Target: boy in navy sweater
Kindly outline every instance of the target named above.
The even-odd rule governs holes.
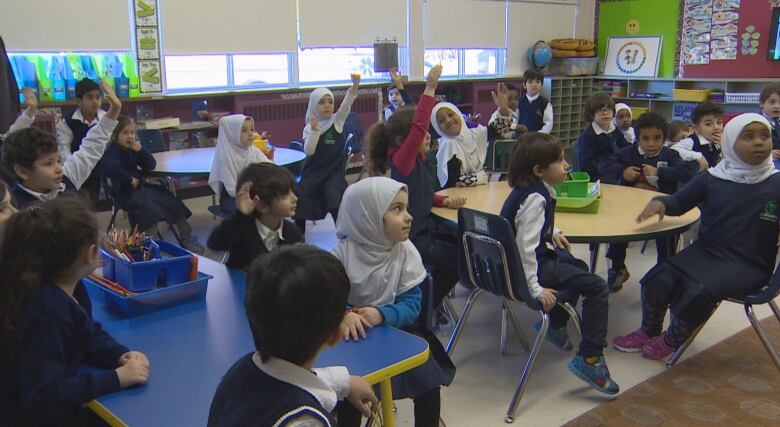
[[[296,245],[282,248],[255,261],[247,277],[246,309],[255,344],[256,351],[241,358],[226,373],[217,389],[210,408],[208,426],[233,427],[252,425],[263,426],[283,426],[296,425],[329,426],[336,425],[331,413],[338,399],[345,397],[365,415],[370,415],[370,406],[378,401],[369,385],[359,377],[350,377],[344,367],[313,371],[312,366],[322,348],[338,344],[341,337],[340,324],[344,316],[350,285],[344,266],[333,256],[312,246]],[[344,384],[335,390],[331,385],[337,379]]]
[[[511,129],[518,133],[533,132],[551,133],[554,124],[553,119],[553,108],[549,100],[540,95],[544,80],[544,76],[541,71],[534,69],[528,69],[523,76],[523,83],[526,93],[520,97],[516,87],[511,85],[507,85],[509,97],[509,107],[513,113],[512,114],[513,124]],[[499,110],[496,110],[491,117],[490,123],[495,122],[500,115]]]
[[[604,176],[616,181],[620,184],[670,194],[675,192],[680,184],[688,182],[698,170],[698,164],[694,162],[685,162],[676,151],[664,146],[668,126],[664,118],[657,113],[649,112],[639,117],[636,123],[639,143],[622,149],[600,163],[599,168]],[[608,272],[608,284],[612,292],[619,291],[629,276],[625,264],[627,243],[616,243],[610,245],[607,257],[611,259],[612,265]],[[656,239],[658,263],[667,258],[667,239]]]
[[[689,137],[675,144],[675,149],[691,151],[698,153],[703,157],[709,167],[713,167],[720,161],[721,155],[720,141],[723,130],[723,123],[722,119],[723,111],[720,107],[710,102],[702,102],[692,111],[692,118],[694,133]]]
[[[760,105],[763,115],[770,123],[772,129],[771,133],[772,137],[772,158],[776,168],[780,169],[780,83],[773,83],[766,86],[762,91],[760,95]]]
[[[612,155],[620,149],[630,145],[622,138],[618,139],[616,134],[621,132],[611,123],[615,113],[615,104],[611,96],[606,93],[598,93],[591,96],[586,100],[583,113],[586,120],[590,121],[591,125],[586,127],[573,147],[573,153],[577,170],[587,172],[593,182],[603,178],[605,182],[613,183],[614,181],[602,176],[599,170],[599,163]]]

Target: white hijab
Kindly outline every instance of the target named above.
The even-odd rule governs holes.
[[[310,121],[311,117],[316,117],[318,121],[318,127],[322,134],[335,124],[337,132],[341,133],[343,129],[343,123],[336,122],[335,98],[332,92],[327,88],[316,88],[310,95],[305,120],[305,126],[303,132],[303,137],[304,141],[307,139],[308,135],[311,131],[311,126]],[[317,107],[320,101],[325,95],[329,95],[334,103],[334,111],[330,118],[325,119],[317,114]]]
[[[440,102],[432,109],[431,122],[433,127],[440,136],[437,157],[437,173],[441,186],[447,185],[448,177],[447,163],[455,154],[462,163],[461,174],[480,172],[483,168],[487,154],[487,128],[483,126],[471,129],[466,126],[462,113],[454,104],[447,102]],[[447,136],[440,127],[437,120],[437,112],[443,108],[450,109],[461,117],[461,127],[460,134],[454,137]]]
[[[337,236],[340,240],[331,252],[342,261],[350,279],[351,287],[348,302],[356,306],[381,306],[393,303],[398,296],[420,284],[427,275],[420,254],[410,240],[397,243],[391,242],[386,236],[384,228],[384,216],[392,201],[399,191],[408,189],[405,185],[387,177],[370,177],[362,180],[348,187],[343,197],[337,222]]]
[[[245,120],[251,118],[241,114],[235,114],[220,118],[217,142],[208,182],[215,194],[220,195],[220,181],[230,197],[235,197],[238,174],[249,164],[270,161],[258,148],[252,145],[248,147],[242,147],[240,141],[241,131]]]
[[[627,142],[633,144],[636,140],[635,130],[633,126],[632,126],[627,130],[620,129],[617,123],[617,113],[622,110],[627,109],[633,121],[633,115],[630,106],[624,103],[617,103],[615,106],[615,115],[612,120],[612,125],[616,128],[620,130]]]
[[[771,124],[762,115],[754,113],[745,113],[733,118],[726,124],[720,144],[723,152],[723,159],[714,167],[708,169],[710,174],[721,179],[738,183],[753,184],[762,182],[778,171],[774,166],[771,155],[760,165],[749,165],[740,159],[734,149],[736,142],[743,129],[750,124],[757,122],[765,125],[771,130]]]

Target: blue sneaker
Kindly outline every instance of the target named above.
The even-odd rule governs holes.
[[[616,395],[619,391],[619,385],[611,379],[609,371],[603,356],[600,356],[598,362],[593,365],[587,363],[582,356],[578,354],[569,362],[568,367],[573,374],[584,381],[593,388],[603,393],[610,395]]]
[[[574,348],[570,340],[566,327],[560,329],[556,329],[552,327],[548,327],[546,338],[547,342],[548,341],[561,351],[570,351]],[[534,325],[534,329],[539,332],[541,328],[541,322],[539,322]]]

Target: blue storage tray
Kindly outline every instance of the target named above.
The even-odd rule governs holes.
[[[102,301],[111,310],[116,312],[125,317],[134,317],[168,308],[189,302],[205,299],[208,282],[214,276],[199,272],[198,279],[170,286],[163,287],[129,296],[122,296],[109,289],[98,284],[87,277],[83,279],[91,299],[95,301]]]
[[[193,255],[189,251],[162,240],[156,240],[152,242],[159,247],[159,254],[166,254],[167,258],[144,261],[128,262],[101,248],[102,266],[103,276],[107,279],[118,283],[125,288],[133,292],[148,291],[157,287],[182,283],[189,281],[192,259]]]

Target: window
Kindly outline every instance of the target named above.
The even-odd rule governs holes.
[[[463,75],[493,75],[498,74],[498,49],[463,49],[464,66]]]
[[[222,87],[228,87],[228,59],[227,55],[191,55],[186,56],[165,56],[166,78],[166,86],[168,90],[177,90],[197,88]]]
[[[290,78],[289,73],[289,62],[287,54],[266,54],[264,55],[232,55],[233,67],[233,80],[235,86],[247,86],[277,84],[282,84],[289,83]]]
[[[446,77],[475,76],[481,75],[485,76],[502,74],[504,69],[504,49],[426,49],[424,55],[424,74],[427,74],[431,67],[436,64],[440,64],[444,67],[442,75]]]
[[[299,66],[299,82],[337,81],[348,81],[351,72],[359,72],[365,81],[380,77],[374,74],[373,48],[316,48],[299,50],[298,58]]]
[[[443,68],[442,72],[442,76],[457,76],[459,73],[459,49],[426,49],[424,53],[424,74],[426,75],[434,65],[441,64]]]

